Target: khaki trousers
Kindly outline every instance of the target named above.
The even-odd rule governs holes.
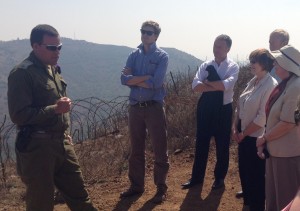
[[[91,203],[87,192],[84,186],[84,182],[80,168],[73,146],[66,140],[55,138],[51,140],[44,137],[31,137],[29,144],[24,151],[20,152],[16,149],[17,163],[17,170],[26,186],[26,211],[52,211],[54,207],[54,185],[61,192],[69,208],[74,211],[85,211],[96,210]]]
[[[138,105],[130,106],[129,111],[129,126],[131,145],[131,154],[129,160],[129,177],[131,184],[131,188],[138,191],[144,191],[145,163],[145,142],[147,131],[149,133],[152,144],[155,159],[154,162],[154,181],[155,185],[159,188],[167,188],[166,183],[166,179],[169,166],[167,148],[167,139],[166,126],[165,115],[163,107],[160,103],[155,103],[145,107],[139,107]]]
[[[276,157],[270,156],[266,161],[266,211],[279,211],[285,207],[295,196],[300,185],[300,156],[283,158],[284,157]]]

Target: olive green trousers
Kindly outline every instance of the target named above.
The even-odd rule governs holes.
[[[17,169],[20,176],[26,187],[26,211],[52,211],[54,207],[54,193],[55,187],[61,192],[69,208],[73,211],[84,211],[97,210],[92,204],[85,188],[83,179],[77,157],[75,153],[73,145],[68,140],[61,137],[50,137],[45,134],[33,134],[30,138],[29,143],[23,151],[21,152],[16,148],[17,164]]]

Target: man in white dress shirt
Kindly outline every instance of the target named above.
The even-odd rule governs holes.
[[[224,180],[227,173],[229,162],[229,148],[232,119],[232,111],[233,89],[238,77],[239,67],[236,63],[227,57],[227,55],[230,50],[232,43],[231,38],[227,35],[219,35],[214,42],[213,51],[215,59],[202,63],[192,83],[193,91],[201,93],[197,108],[197,136],[194,163],[192,173],[192,177],[189,181],[182,185],[183,190],[189,188],[197,184],[203,184],[207,162],[209,147],[211,138],[215,137],[217,161],[214,172],[215,180],[213,184],[212,189],[224,188]],[[219,77],[219,80],[209,80],[211,72],[216,72]],[[222,93],[221,101],[217,98],[216,93]]]

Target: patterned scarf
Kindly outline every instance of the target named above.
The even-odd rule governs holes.
[[[273,105],[281,95],[285,89],[287,83],[293,75],[292,73],[289,77],[283,80],[275,87],[270,95],[270,96],[266,104],[265,110],[266,114],[266,115],[267,120],[271,109]]]

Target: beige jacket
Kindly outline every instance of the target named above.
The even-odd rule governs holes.
[[[266,131],[267,133],[271,129],[280,121],[288,122],[291,123],[295,123],[294,116],[294,112],[297,106],[297,101],[300,94],[300,77],[293,76],[288,82],[284,91],[274,104],[271,109],[267,120]],[[300,139],[299,135],[297,131],[297,127],[294,127],[291,131],[285,134],[278,139],[267,142],[267,147],[271,155],[275,157],[291,157],[300,156]]]
[[[258,83],[255,87],[255,82],[257,77],[252,78],[243,92],[240,96],[239,101],[238,111],[239,119],[241,119],[241,128],[243,132],[249,124],[253,122],[257,125],[261,126],[261,129],[248,135],[252,137],[257,137],[263,135],[265,129],[266,121],[265,106],[268,99],[272,91],[277,84],[276,80],[268,73],[258,82]]]

